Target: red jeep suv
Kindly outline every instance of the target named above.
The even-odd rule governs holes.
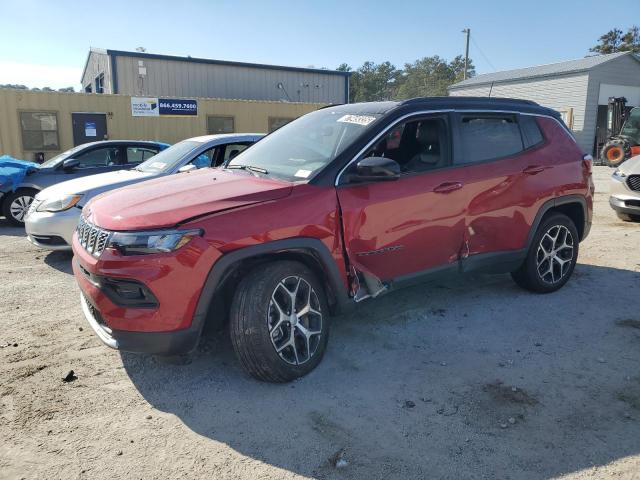
[[[205,324],[228,324],[234,349],[245,371],[260,380],[288,382],[309,372],[320,362],[328,341],[330,316],[362,301],[416,280],[450,272],[510,272],[517,285],[536,292],[553,292],[569,280],[578,256],[579,242],[587,236],[591,225],[593,188],[590,157],[583,154],[557,112],[523,100],[453,97],[330,106],[303,116],[274,132],[219,169],[204,169],[141,183],[99,196],[86,205],[73,242],[75,276],[82,291],[81,304],[87,319],[103,343],[120,350],[165,355],[188,353],[196,348]]]

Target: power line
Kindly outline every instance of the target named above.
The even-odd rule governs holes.
[[[473,44],[477,49],[484,59],[489,65],[493,70],[495,73],[497,70],[495,67],[484,53],[473,37],[471,37],[471,41]]]

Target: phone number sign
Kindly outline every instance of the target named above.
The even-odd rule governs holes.
[[[177,115],[181,116],[186,115],[197,115],[197,100],[173,99],[161,99],[159,101],[159,115]]]
[[[198,114],[197,107],[197,101],[192,99],[175,99],[159,98],[131,97],[131,106],[132,116],[137,117],[142,116],[147,117],[151,116],[155,117],[160,116],[195,116]]]

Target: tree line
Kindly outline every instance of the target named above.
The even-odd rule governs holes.
[[[57,89],[53,89],[49,87],[37,88],[39,87],[30,88],[24,85],[18,84],[0,84],[0,89],[13,89],[33,91],[52,92],[68,92],[72,93],[75,92],[74,87],[66,87]]]
[[[403,68],[399,69],[388,61],[377,64],[371,61],[366,61],[362,66],[355,70],[345,63],[341,64],[336,70],[352,73],[350,80],[350,102],[393,100],[405,99],[422,96],[446,96],[448,87],[452,84],[462,80],[464,75],[464,58],[460,55],[449,61],[436,55],[419,59],[412,63],[406,63]],[[467,74],[468,79],[476,74],[472,60],[469,58]]]

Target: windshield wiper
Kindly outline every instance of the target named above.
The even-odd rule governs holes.
[[[233,169],[248,170],[252,172],[255,172],[263,174],[269,174],[267,170],[260,167],[253,166],[249,165],[228,165],[224,168],[229,169]]]

